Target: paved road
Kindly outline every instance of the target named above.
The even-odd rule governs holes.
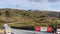
[[[12,29],[12,32],[16,34],[53,34],[53,33],[41,32],[30,31],[26,30],[16,29]]]
[[[11,28],[11,31],[16,34],[53,34],[53,33],[41,32],[31,31],[27,30],[15,29]],[[4,25],[5,29],[9,29],[10,27],[6,24]]]

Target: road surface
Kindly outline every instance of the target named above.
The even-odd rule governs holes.
[[[52,33],[45,32],[41,32],[31,31],[27,30],[15,29],[11,28],[6,24],[4,25],[5,29],[6,30],[10,30],[15,34],[54,34]]]
[[[26,30],[16,29],[10,28],[6,23],[4,26],[6,30],[7,30],[11,29],[12,33],[17,34],[54,34],[52,33],[44,32],[40,32],[32,31]]]
[[[41,32],[30,31],[26,30],[16,29],[11,29],[12,32],[16,34],[53,34],[53,33]]]

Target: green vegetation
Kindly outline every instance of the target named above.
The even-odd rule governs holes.
[[[16,28],[28,28],[29,30],[29,28],[34,30],[34,27],[37,26],[48,26],[49,25],[53,28],[57,26],[59,26],[56,24],[60,24],[60,12],[47,11],[34,10],[24,10],[12,9],[1,9],[0,14],[0,23],[13,23],[15,24],[10,24],[11,27]],[[8,18],[7,19],[7,17],[8,17]],[[17,23],[18,22],[20,23]],[[59,27],[57,27],[57,28],[58,28]]]
[[[10,17],[10,13],[7,9],[7,11],[5,11],[6,17]]]
[[[0,16],[2,16],[2,13],[0,13]]]

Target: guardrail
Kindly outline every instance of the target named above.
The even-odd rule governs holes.
[[[52,30],[52,28],[50,27],[44,27],[36,26],[35,29],[37,32],[43,31],[47,32],[51,32]]]

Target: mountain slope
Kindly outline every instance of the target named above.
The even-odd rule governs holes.
[[[28,26],[26,27],[31,26],[29,27],[33,26],[32,27],[37,25],[42,26],[46,26],[50,24],[51,22],[53,24],[60,23],[60,12],[49,11],[45,11],[33,10],[23,10],[13,9],[8,8],[4,9],[0,9],[0,23],[8,23],[21,22],[17,24],[13,24],[10,26],[14,27],[18,27],[17,28],[21,26],[21,27],[24,26],[22,27]],[[47,24],[46,25],[46,23],[47,23]]]

